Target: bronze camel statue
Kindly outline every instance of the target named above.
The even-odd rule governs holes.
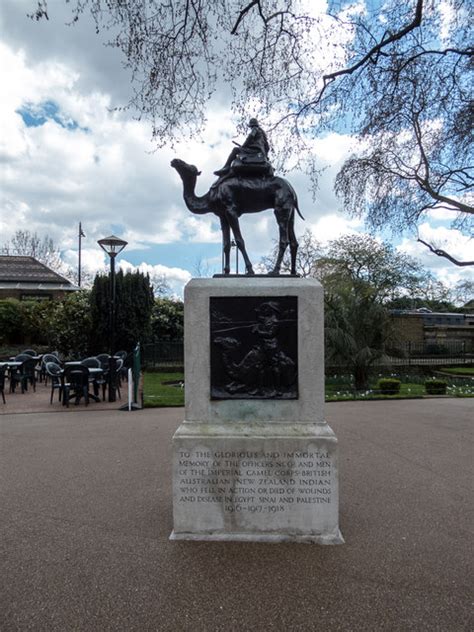
[[[211,212],[219,217],[223,236],[224,262],[224,274],[230,274],[231,231],[244,260],[247,275],[255,274],[246,250],[244,240],[240,231],[239,218],[246,213],[254,213],[273,208],[279,228],[279,245],[278,256],[270,275],[279,275],[286,247],[290,245],[291,265],[291,274],[296,274],[296,257],[298,246],[294,230],[295,208],[302,219],[304,219],[299,210],[297,196],[289,182],[280,177],[242,177],[230,176],[217,183],[204,196],[196,196],[195,191],[197,176],[201,173],[195,166],[178,159],[173,159],[170,164],[179,174],[183,182],[183,196],[187,207],[193,214],[205,214]]]

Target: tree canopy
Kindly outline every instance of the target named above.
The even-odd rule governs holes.
[[[182,340],[184,336],[184,303],[180,300],[165,297],[161,298],[155,298],[155,301],[151,317],[151,333],[150,340],[156,342],[164,340]]]
[[[385,304],[403,296],[415,296],[428,299],[448,299],[449,290],[439,282],[415,258],[397,251],[388,241],[380,242],[368,234],[347,234],[331,241],[323,246],[308,229],[298,240],[297,272],[303,277],[314,277],[321,281],[328,296],[333,290],[337,292],[348,283],[368,287],[373,301]],[[261,260],[265,269],[271,269],[275,253]],[[290,267],[288,253],[283,260],[282,271],[289,272]]]
[[[130,272],[124,273],[120,269],[115,276],[116,286],[115,351],[122,349],[130,352],[135,346],[138,341],[142,341],[150,335],[150,320],[154,304],[153,289],[150,283],[149,277],[140,272]],[[110,275],[96,275],[90,295],[90,311],[92,324],[91,347],[94,353],[108,351],[110,336]]]
[[[335,184],[349,214],[364,215],[373,229],[415,230],[426,214],[435,209],[453,218],[453,226],[468,232],[472,229],[473,197],[472,143],[473,139],[473,54],[472,29],[474,5],[468,0],[393,0],[352,3],[347,0],[328,0],[328,4],[299,0],[160,0],[111,2],[100,0],[71,0],[72,22],[89,9],[99,30],[108,30],[111,44],[121,50],[132,76],[134,91],[129,106],[151,121],[154,139],[160,145],[200,131],[206,122],[208,100],[217,90],[230,89],[229,100],[243,123],[250,114],[262,117],[278,151],[277,166],[292,166],[307,158],[310,171],[317,173],[310,154],[314,138],[331,130],[355,135],[354,155],[344,164]],[[47,0],[39,0],[32,17],[39,19],[48,15]],[[462,262],[428,243],[434,252],[460,265],[474,262]]]

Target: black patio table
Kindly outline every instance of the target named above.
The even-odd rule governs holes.
[[[98,367],[85,367],[89,369],[88,370],[90,376],[94,378],[94,381],[98,377],[103,374],[103,369]],[[80,361],[71,361],[65,363],[65,367],[83,366]],[[101,401],[99,397],[93,393],[88,392],[88,397],[93,399],[94,401],[99,402]],[[63,380],[64,377],[65,369],[62,369],[60,375]],[[79,401],[80,397],[76,396],[76,403]],[[66,403],[63,398],[63,405],[66,405]]]

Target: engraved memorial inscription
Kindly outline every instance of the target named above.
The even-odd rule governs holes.
[[[216,503],[223,508],[224,513],[248,513],[263,514],[284,513],[291,510],[292,506],[327,505],[332,504],[333,478],[333,457],[326,449],[313,450],[275,451],[270,452],[258,451],[226,451],[198,450],[194,451],[180,450],[178,456],[178,478],[177,485],[179,492],[178,503],[187,505]]]

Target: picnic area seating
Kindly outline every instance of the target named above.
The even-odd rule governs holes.
[[[49,402],[45,401],[46,406],[59,403],[69,408],[72,399],[75,404],[83,403],[87,405],[92,401],[107,401],[107,392],[113,393],[113,400],[121,398],[122,379],[126,376],[125,362],[130,355],[125,351],[119,351],[113,357],[106,353],[61,363],[58,352],[49,352],[42,355],[32,355],[35,351],[30,348],[14,357],[0,362],[0,391],[4,404],[7,387],[11,394],[20,395],[29,392],[34,393],[38,390],[41,395],[41,389],[37,389],[37,384],[41,382],[45,386],[50,386],[49,397]],[[17,400],[15,396],[12,401],[14,406]],[[113,376],[109,375],[112,366]],[[58,392],[58,398],[55,398],[55,392]],[[8,407],[12,402],[8,401]],[[21,404],[20,409],[25,405]]]
[[[51,391],[50,404],[54,403],[53,402],[54,391],[58,389],[59,397],[59,401],[61,401],[63,388],[62,383],[62,375],[63,371],[60,366],[60,365],[53,361],[48,361],[45,366],[46,375],[51,379]]]
[[[75,404],[79,403],[80,399],[84,397],[87,406],[89,403],[89,368],[78,363],[78,365],[66,366],[64,370],[62,387],[63,391],[63,403],[69,408],[69,402],[71,397],[75,397]]]
[[[36,390],[36,360],[30,356],[25,356],[29,359],[19,359],[23,357],[20,355],[15,358],[15,363],[20,362],[20,364],[10,368],[10,372],[9,376],[10,382],[10,392],[14,392],[18,384],[20,384],[22,394],[28,389],[28,384],[32,384],[33,390]]]

